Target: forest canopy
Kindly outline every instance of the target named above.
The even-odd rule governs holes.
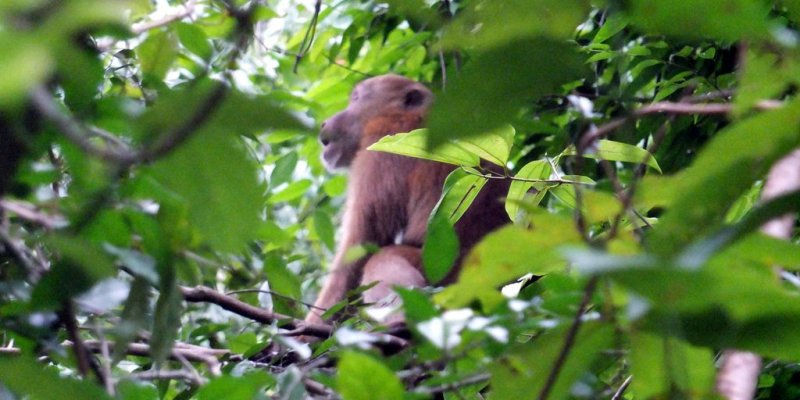
[[[383,1],[259,0],[5,0],[0,3],[0,397],[12,399],[293,399],[316,398],[373,399],[529,399],[800,398],[800,231],[800,99],[800,2],[748,0],[626,0],[387,0]],[[336,323],[310,324],[303,320],[322,285],[339,241],[349,173],[327,171],[320,159],[319,125],[347,105],[350,92],[360,80],[391,72],[421,82],[436,94],[425,128],[384,138],[369,150],[453,164],[422,248],[424,274],[434,283],[447,274],[456,255],[453,226],[489,179],[509,182],[503,205],[511,223],[487,236],[466,256],[458,282],[445,287],[398,288],[406,330],[383,325],[384,310],[359,300],[364,286],[324,313],[342,316]],[[353,258],[377,251],[367,244],[351,250]],[[733,359],[748,367],[744,374],[727,368]]]

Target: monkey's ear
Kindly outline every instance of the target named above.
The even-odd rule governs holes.
[[[421,90],[413,89],[406,93],[404,100],[404,106],[407,108],[411,108],[418,107],[425,104],[426,96]]]

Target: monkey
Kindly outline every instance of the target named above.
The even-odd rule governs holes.
[[[458,166],[399,155],[365,150],[369,146],[385,136],[414,130],[423,127],[427,113],[434,99],[432,92],[422,84],[398,75],[389,74],[370,78],[356,85],[351,94],[347,107],[321,124],[319,140],[323,148],[321,156],[324,165],[330,170],[349,168],[349,180],[342,222],[341,239],[336,251],[329,274],[306,321],[314,323],[322,322],[321,314],[313,310],[327,309],[344,298],[346,293],[360,284],[378,283],[363,293],[365,302],[375,303],[392,295],[392,286],[421,287],[430,284],[450,284],[457,278],[461,258],[487,233],[509,222],[500,198],[508,192],[508,183],[503,180],[490,180],[454,227],[460,241],[460,253],[455,265],[442,282],[427,282],[422,269],[421,250],[426,233],[429,216],[441,196],[444,180]],[[349,248],[370,243],[380,248],[376,253],[357,260],[347,260],[345,254]]]

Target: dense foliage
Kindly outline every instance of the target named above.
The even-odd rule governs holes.
[[[800,145],[800,101],[793,96],[800,81],[800,4],[792,1],[698,0],[689,5],[671,0],[590,1],[586,0],[302,1],[274,0],[3,0],[0,11],[0,397],[45,399],[268,398],[342,397],[346,399],[457,398],[535,399],[598,398],[714,398],[715,355],[728,348],[752,351],[768,359],[759,381],[759,398],[789,399],[799,396],[800,325],[798,232],[783,241],[758,232],[763,223],[800,208],[800,191],[758,202],[769,167]],[[453,256],[452,225],[487,179],[512,179],[505,206],[514,223],[487,237],[467,258],[459,283],[445,288],[399,289],[411,337],[396,337],[379,325],[381,311],[352,300],[343,323],[313,330],[301,323],[331,260],[348,175],[325,172],[315,127],[346,104],[351,87],[363,78],[390,72],[420,80],[438,93],[426,129],[382,140],[374,149],[457,164],[429,227],[424,271],[431,277],[443,277]],[[480,168],[480,158],[506,168],[501,176]],[[321,337],[310,346],[294,339],[297,334]]]

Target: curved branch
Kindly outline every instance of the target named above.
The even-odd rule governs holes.
[[[197,286],[193,288],[181,287],[181,291],[185,300],[189,302],[203,302],[215,304],[238,315],[245,317],[258,322],[268,324],[274,322],[280,323],[283,327],[292,330],[292,333],[323,338],[330,337],[333,332],[333,327],[329,325],[308,323],[302,320],[296,319],[282,314],[270,312],[255,306],[248,304],[230,296],[225,295],[210,288],[202,286]]]

